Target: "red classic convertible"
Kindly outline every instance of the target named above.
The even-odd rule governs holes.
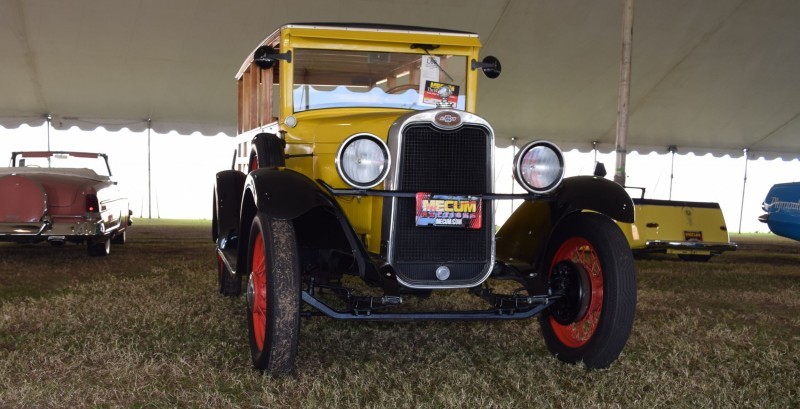
[[[107,155],[98,153],[51,151],[13,152],[9,168],[0,169],[0,241],[35,243],[46,241],[53,245],[62,245],[66,242],[87,243],[88,255],[93,256],[104,256],[110,254],[110,243],[125,244],[127,228],[131,225],[131,213],[128,199],[112,179]]]

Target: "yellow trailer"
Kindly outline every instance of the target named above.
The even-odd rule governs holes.
[[[718,203],[712,202],[697,202],[633,198],[636,220],[632,223],[619,222],[617,223],[625,234],[634,253],[649,253],[656,252],[676,255],[683,260],[692,261],[707,261],[714,255],[720,255],[723,251],[734,251],[738,246],[729,240],[729,234],[722,211]]]

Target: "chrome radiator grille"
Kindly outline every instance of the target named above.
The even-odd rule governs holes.
[[[493,222],[491,202],[484,200],[482,211],[482,227],[478,229],[439,227],[417,227],[415,223],[416,201],[412,198],[396,198],[393,224],[393,254],[391,262],[402,280],[414,286],[463,286],[480,281],[491,262]],[[427,124],[414,124],[405,128],[402,137],[398,162],[398,190],[456,195],[473,195],[491,191],[491,159],[492,139],[489,131],[483,127],[466,125],[451,131],[444,131]],[[446,280],[436,279],[436,269],[443,265],[450,269],[450,277]]]

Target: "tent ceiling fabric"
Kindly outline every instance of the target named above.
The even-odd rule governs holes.
[[[0,0],[0,126],[15,127],[22,123],[41,123],[46,113],[54,116],[54,125],[141,129],[151,117],[154,130],[234,134],[236,115],[235,74],[248,52],[268,34],[283,23],[310,21],[354,21],[429,26],[477,32],[484,43],[484,55],[493,54],[502,60],[504,73],[496,80],[481,79],[477,110],[494,124],[500,146],[507,146],[511,140],[549,139],[567,148],[591,149],[595,140],[605,152],[614,148],[621,30],[622,0],[595,2],[576,0],[439,0],[300,0],[286,1],[238,0],[227,2],[208,0]],[[797,158],[800,153],[800,0],[635,0],[635,12],[628,149],[665,151],[672,144],[683,152],[741,155],[744,147],[763,157]]]

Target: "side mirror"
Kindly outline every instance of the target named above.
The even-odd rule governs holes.
[[[265,45],[256,49],[253,56],[253,61],[262,69],[267,69],[271,68],[280,60],[286,60],[287,62],[291,62],[291,52],[281,53],[272,46]]]
[[[500,62],[496,57],[492,56],[487,56],[480,62],[473,60],[471,64],[472,69],[476,69],[480,68],[486,77],[492,79],[497,78],[500,74],[501,70],[501,66]]]
[[[594,176],[600,177],[604,177],[608,174],[603,163],[597,161],[596,166],[594,172]]]

